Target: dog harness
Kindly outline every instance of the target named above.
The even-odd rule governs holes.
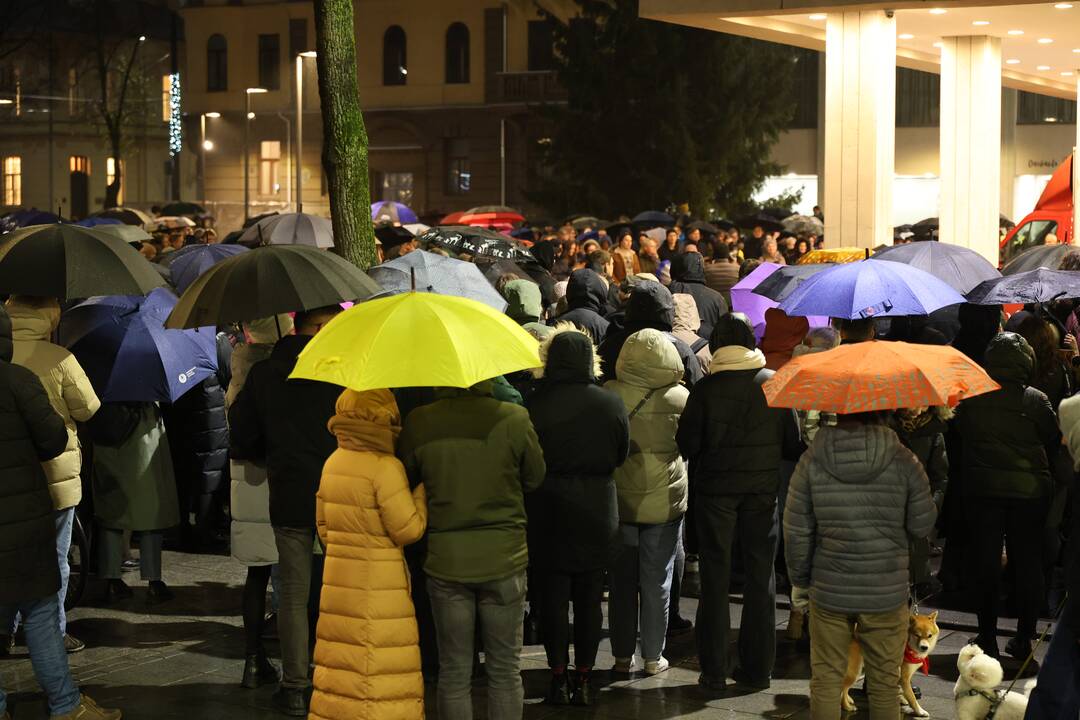
[[[999,689],[994,690],[991,692],[975,689],[969,689],[965,694],[969,696],[980,696],[987,700],[990,706],[987,715],[985,716],[986,720],[992,720],[995,716],[996,712],[1003,701],[1006,692]]]
[[[905,650],[903,659],[905,664],[911,664],[920,666],[925,675],[929,675],[929,670],[930,664],[929,655],[920,658],[909,646],[905,645]]]

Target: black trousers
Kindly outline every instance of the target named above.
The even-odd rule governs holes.
[[[569,665],[569,646],[570,642],[569,605],[573,602],[574,618],[573,642],[575,651],[575,666],[580,670],[594,667],[602,632],[603,569],[576,574],[567,574],[538,569],[537,575],[540,585],[541,604],[540,609],[543,626],[543,636],[549,667],[564,668]]]
[[[1047,501],[968,497],[965,501],[969,525],[968,539],[970,556],[973,566],[973,579],[972,603],[978,619],[980,637],[988,641],[996,638],[1001,575],[1001,551],[1004,543],[1015,586],[1013,590],[1018,612],[1017,635],[1033,639],[1040,609],[1044,600],[1044,584],[1042,556],[1047,509]]]
[[[701,595],[698,608],[696,633],[702,674],[719,681],[729,675],[728,651],[731,631],[729,596],[733,548],[737,539],[745,574],[744,597],[738,642],[739,666],[748,677],[755,679],[770,678],[773,669],[776,651],[775,588],[774,560],[778,539],[777,500],[775,495],[749,495],[705,496],[698,494],[695,500],[696,526],[698,536]]]

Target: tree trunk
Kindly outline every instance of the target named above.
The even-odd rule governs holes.
[[[344,258],[365,270],[377,262],[371,214],[368,181],[368,140],[359,102],[352,0],[314,0],[316,33],[318,79],[323,121],[323,165],[327,176],[335,246]]]

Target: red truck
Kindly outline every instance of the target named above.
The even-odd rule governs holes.
[[[1039,199],[1034,210],[1009,231],[1000,244],[1000,261],[1002,265],[1029,248],[1045,244],[1048,235],[1054,234],[1060,244],[1074,244],[1073,211],[1073,155],[1069,154],[1056,169]]]

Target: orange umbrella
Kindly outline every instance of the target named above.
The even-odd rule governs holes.
[[[872,341],[842,346],[825,352],[798,357],[785,365],[762,387],[770,406],[846,414],[884,410],[936,406],[955,406],[963,399],[999,389],[999,385],[992,380],[980,366],[952,347],[881,341]]]

